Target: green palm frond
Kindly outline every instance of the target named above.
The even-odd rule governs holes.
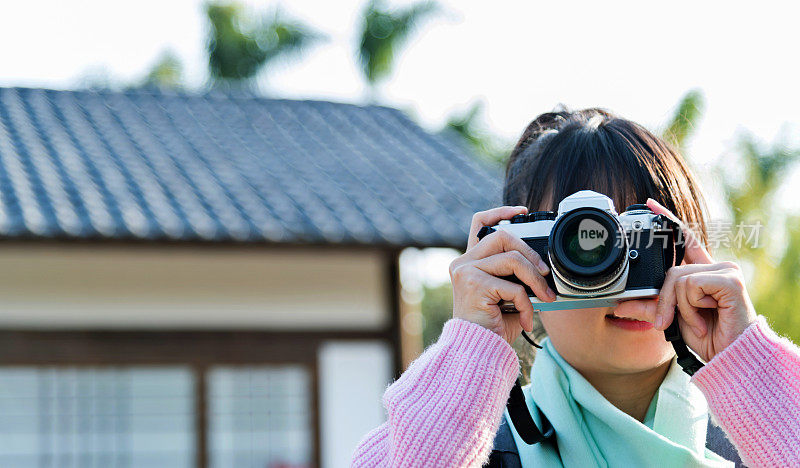
[[[510,151],[500,142],[485,128],[482,117],[484,106],[483,102],[479,101],[471,105],[471,106],[465,113],[452,115],[447,122],[444,130],[449,132],[459,138],[479,156],[491,163],[501,166]]]
[[[784,182],[789,172],[789,168],[800,160],[800,151],[791,149],[780,143],[765,148],[751,135],[747,134],[740,137],[738,145],[739,164],[735,165],[743,172],[741,180],[729,175],[731,168],[730,163],[727,159],[719,164],[718,172],[723,175],[721,182],[724,193],[732,210],[735,224],[749,217],[757,216],[762,219],[769,218],[773,201],[773,195]]]
[[[300,54],[323,36],[302,23],[287,18],[276,9],[272,15],[257,15],[255,19],[242,5],[235,3],[210,3],[205,6],[210,27],[207,47],[211,76],[216,84],[225,83],[233,85],[250,83],[263,68],[280,57],[287,57]]]
[[[362,29],[358,55],[364,75],[368,83],[373,86],[387,77],[391,72],[397,52],[408,39],[410,35],[423,18],[438,10],[438,5],[432,1],[420,2],[403,9],[394,11],[387,9],[382,0],[371,0],[364,11]]]

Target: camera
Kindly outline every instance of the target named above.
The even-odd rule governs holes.
[[[679,224],[663,215],[654,213],[643,204],[631,205],[621,214],[617,214],[612,199],[602,194],[584,189],[566,197],[559,203],[557,212],[541,211],[516,216],[491,227],[483,227],[478,234],[479,240],[497,230],[503,230],[520,238],[541,256],[550,268],[551,274],[544,277],[558,298],[553,302],[543,302],[536,297],[529,287],[513,276],[503,278],[524,285],[536,312],[544,311],[604,307],[612,307],[620,301],[656,297],[663,283],[666,272],[670,267],[681,262],[684,250],[684,240]],[[502,312],[515,312],[513,303],[506,301],[500,304]]]

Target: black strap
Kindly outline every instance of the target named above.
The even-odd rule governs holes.
[[[682,338],[678,321],[678,310],[676,306],[674,317],[672,323],[664,331],[665,339],[671,343],[677,355],[677,362],[689,376],[693,375],[705,365],[689,350]]]
[[[536,426],[526,404],[519,379],[517,379],[511,391],[507,404],[508,413],[517,432],[525,443],[532,445],[543,441],[552,438],[555,434],[552,426],[549,421],[540,410],[539,413],[541,419],[543,432]]]
[[[672,323],[664,332],[666,340],[672,343],[677,356],[677,362],[687,374],[691,376],[705,365],[689,350],[682,338],[678,321],[679,311],[676,305]],[[683,234],[680,224],[663,215],[659,215],[662,222],[671,232],[670,253],[672,255],[674,247],[674,261],[673,265],[680,265],[685,255],[685,246],[686,238]],[[672,257],[670,254],[667,258]]]
[[[670,219],[665,217],[667,221],[667,226],[671,229],[673,238],[673,243],[675,251],[675,260],[674,265],[680,265],[685,255],[686,239],[681,228],[680,224]]]
[[[662,214],[657,217],[663,226],[667,228],[670,232],[669,236],[670,240],[665,248],[669,255],[665,255],[665,269],[667,269],[673,265],[680,265],[685,255],[685,242],[686,240],[681,227],[680,224]],[[671,262],[674,254],[674,263]]]

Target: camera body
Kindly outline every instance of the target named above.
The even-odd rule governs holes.
[[[558,205],[558,212],[536,212],[502,221],[497,225],[483,228],[478,234],[480,239],[497,230],[506,231],[520,238],[541,256],[552,272],[544,277],[557,296],[555,302],[543,302],[536,297],[529,287],[513,276],[504,278],[524,285],[536,311],[610,307],[621,301],[633,299],[652,298],[658,295],[668,269],[681,261],[683,254],[683,237],[679,225],[665,216],[655,214],[644,205],[631,205],[622,214],[617,214],[612,199],[602,194],[584,189],[565,198]],[[502,302],[501,309],[505,312],[516,312],[512,302]]]

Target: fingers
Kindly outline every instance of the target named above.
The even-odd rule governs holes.
[[[475,260],[483,258],[503,252],[518,251],[535,267],[541,275],[545,275],[549,273],[549,268],[538,253],[525,243],[521,238],[502,230],[499,230],[483,238],[485,239],[461,257],[466,261]]]
[[[524,283],[528,285],[537,297],[542,300],[550,303],[556,299],[556,295],[549,287],[546,280],[528,259],[516,249],[508,252],[499,253],[476,261],[471,264],[488,274],[495,276],[503,276],[514,275]]]
[[[693,305],[689,299],[687,294],[689,286],[687,285],[688,281],[694,276],[688,275],[678,279],[675,284],[676,290],[677,304],[681,315],[684,319],[692,328],[695,335],[699,338],[703,337],[707,332],[707,325],[702,317],[698,312],[699,307]],[[699,323],[695,320],[689,321],[686,317],[695,317],[695,316],[700,318]],[[691,324],[696,322],[700,324],[699,326]]]
[[[463,298],[467,298],[467,302],[471,304],[469,308],[487,312],[490,317],[499,317],[502,312],[498,304],[503,301],[509,301],[513,303],[515,308],[520,314],[520,324],[525,330],[532,331],[534,309],[526,290],[522,285],[499,278],[486,272],[475,266],[475,262],[459,266],[451,271],[451,275],[454,289],[454,297],[459,296]]]
[[[655,214],[662,214],[680,224],[684,235],[686,249],[684,259],[685,263],[690,264],[709,264],[713,262],[712,258],[706,250],[696,234],[690,229],[685,226],[677,217],[661,204],[651,198],[648,198],[646,204]]]
[[[490,277],[484,279],[489,290],[493,292],[495,296],[490,299],[491,303],[486,306],[496,307],[499,313],[500,309],[496,304],[502,301],[509,301],[513,302],[516,309],[519,313],[519,323],[525,331],[530,332],[533,330],[533,322],[534,308],[523,286],[492,276],[486,275]]]
[[[678,304],[678,292],[676,284],[684,276],[721,269],[720,264],[691,264],[672,267],[668,270],[658,298],[656,309],[656,315],[653,322],[656,328],[661,330],[665,329],[669,326],[673,319],[675,308]],[[698,314],[696,310],[687,309],[684,315],[684,310],[680,309],[682,315],[687,323],[698,331],[702,331],[706,328],[704,319]],[[686,291],[685,285],[682,285],[682,291]]]
[[[469,233],[467,248],[468,251],[478,243],[477,233],[483,227],[496,225],[499,221],[507,219],[519,214],[526,214],[528,210],[526,206],[504,206],[494,208],[484,211],[475,213],[473,216]]]

